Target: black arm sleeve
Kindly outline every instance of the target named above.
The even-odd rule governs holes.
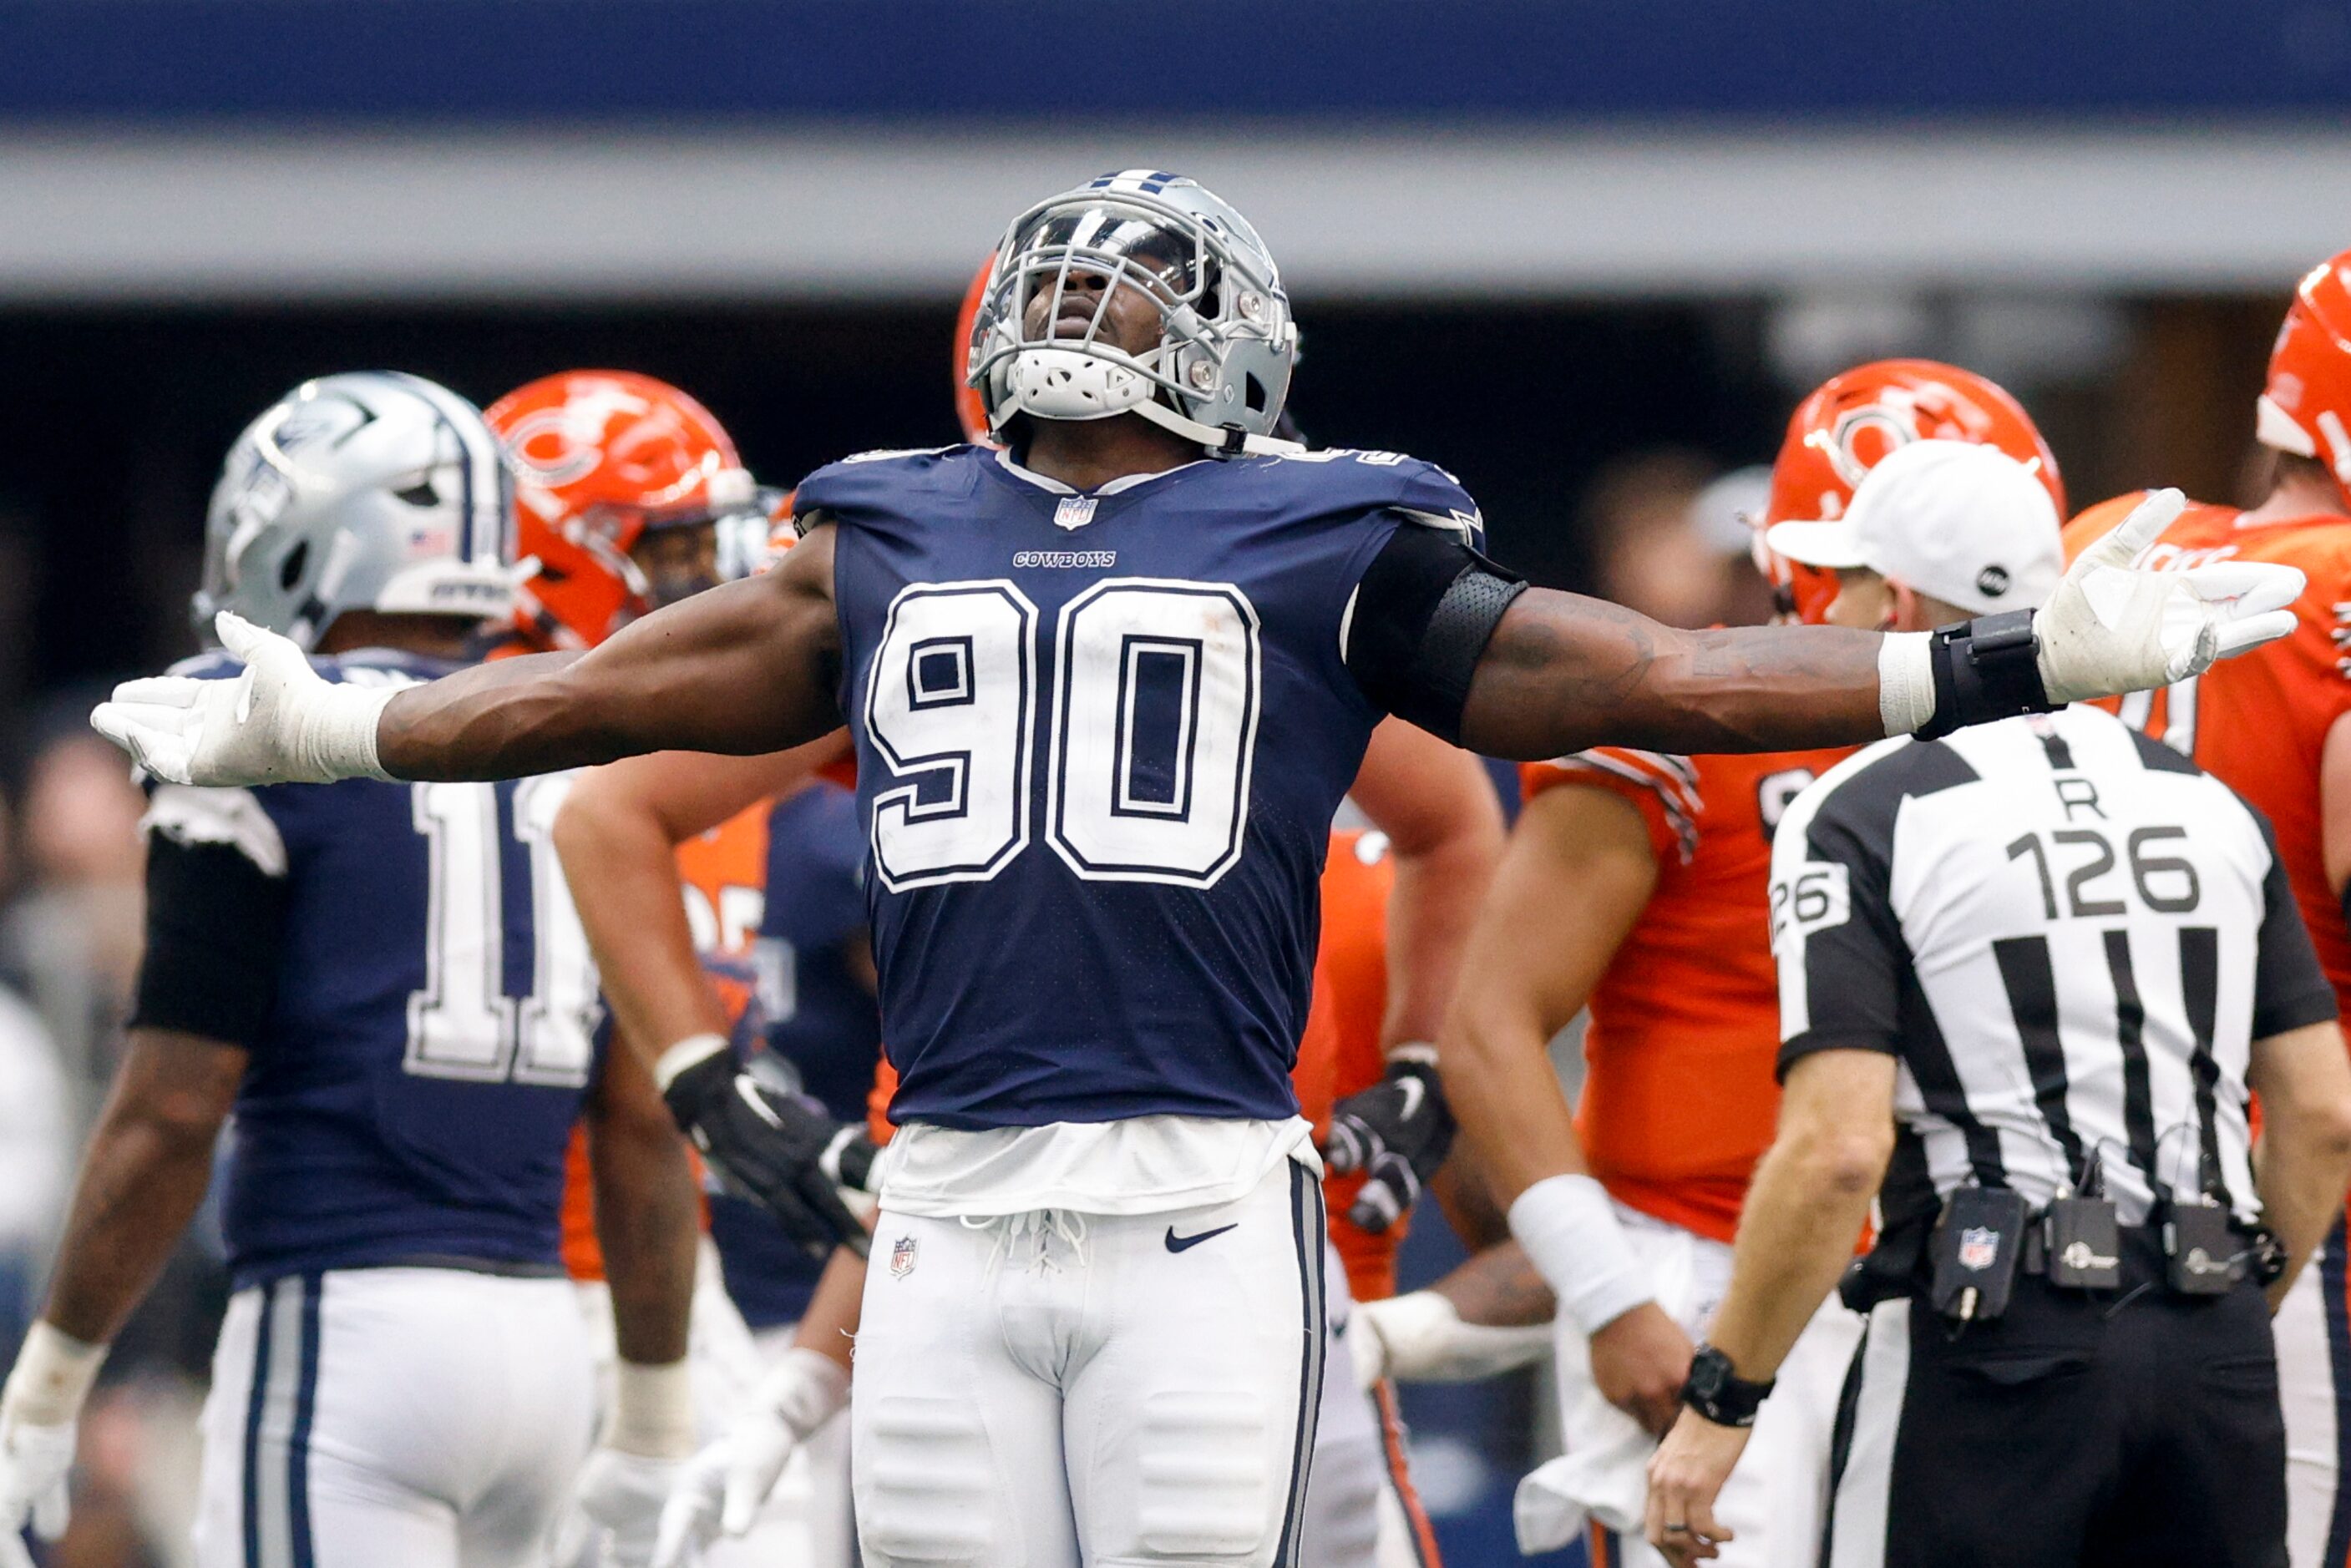
[[[1446,532],[1415,524],[1400,526],[1366,569],[1354,595],[1344,651],[1347,665],[1365,696],[1382,709],[1456,743],[1475,667],[1507,607],[1529,585]]]
[[[215,843],[184,844],[159,833],[151,836],[147,864],[146,946],[131,1025],[189,1033],[251,1049],[258,1039],[276,999],[281,945],[287,919],[287,891],[283,879],[268,876],[233,846]]]

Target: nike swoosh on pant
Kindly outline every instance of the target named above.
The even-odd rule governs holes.
[[[1171,1225],[1166,1231],[1165,1243],[1167,1251],[1172,1253],[1180,1252],[1237,1228],[1237,1222],[1179,1239]]]

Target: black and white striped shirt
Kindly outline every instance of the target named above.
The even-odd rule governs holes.
[[[1897,1145],[1881,1200],[1887,1229],[1932,1215],[1943,1193],[1970,1180],[2017,1189],[2036,1208],[2075,1183],[2095,1151],[2125,1223],[2144,1223],[2158,1185],[2183,1198],[2207,1192],[2254,1220],[2246,1080],[2251,1041],[2335,1016],[2335,1006],[2260,815],[2191,763],[2092,708],[1967,729],[1938,742],[1895,739],[1865,749],[1823,776],[1792,805],[1776,836],[1770,904],[1782,996],[1782,1068],[1816,1050],[1855,1047],[1897,1055]]]

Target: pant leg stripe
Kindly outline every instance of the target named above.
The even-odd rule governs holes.
[[[1404,1441],[1404,1428],[1394,1384],[1384,1380],[1375,1385],[1371,1393],[1375,1422],[1381,1435],[1384,1478],[1402,1511],[1408,1529],[1416,1568],[1440,1568],[1440,1560],[1434,1536],[1433,1526],[1411,1480]]]
[[[259,1517],[259,1444],[270,1364],[271,1291],[266,1285],[258,1292],[256,1335],[253,1349],[253,1371],[243,1438],[241,1521],[245,1568],[261,1568]]]
[[[2318,1262],[2334,1396],[2333,1405],[2336,1444],[2336,1472],[2324,1564],[2342,1564],[2351,1558],[2351,1268],[2346,1267],[2346,1232],[2345,1218],[2338,1215],[2323,1246]]]
[[[320,1314],[323,1282],[320,1275],[311,1274],[301,1278],[300,1344],[293,1421],[288,1442],[287,1485],[288,1532],[293,1568],[314,1568],[314,1552],[308,1486],[308,1460],[316,1399],[320,1348]]]
[[[1879,1303],[1870,1314],[1855,1382],[1853,1418],[1831,1504],[1832,1517],[1823,1561],[1829,1568],[1883,1568],[1888,1539],[1888,1511],[1896,1442],[1903,1412],[1908,1372],[1911,1302],[1902,1299]]]
[[[1298,1563],[1305,1500],[1321,1396],[1323,1355],[1328,1334],[1323,1291],[1325,1233],[1321,1183],[1302,1164],[1290,1161],[1294,1241],[1301,1289],[1303,1352],[1291,1482],[1276,1561],[1283,1568],[1293,1568]]]

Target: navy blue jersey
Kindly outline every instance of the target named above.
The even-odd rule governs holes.
[[[860,457],[818,471],[799,488],[797,507],[837,520],[834,588],[844,646],[843,705],[857,743],[884,1037],[902,1078],[894,1117],[967,1128],[1111,1120],[1154,1114],[1271,1120],[1296,1113],[1289,1070],[1307,1010],[1318,924],[1317,881],[1332,818],[1380,714],[1343,663],[1344,626],[1364,570],[1409,514],[1479,541],[1475,504],[1439,469],[1396,454],[1337,452],[1201,462],[1080,493],[1020,469],[1001,453],[969,447]]]
[[[233,845],[256,871],[282,884],[283,923],[269,1003],[236,1104],[223,1212],[231,1268],[240,1284],[292,1272],[428,1260],[556,1271],[565,1144],[595,1067],[601,1008],[592,963],[549,836],[568,774],[502,784],[347,782],[234,790],[157,789],[151,818],[160,851],[194,845]],[[328,680],[382,682],[444,674],[449,665],[373,652],[313,661]],[[182,673],[234,674],[235,662],[212,655]]]
[[[770,816],[766,909],[755,952],[768,1054],[788,1066],[790,1083],[822,1102],[837,1119],[862,1122],[880,1050],[880,1022],[867,966],[864,843],[852,792],[821,780],[779,801]],[[821,1266],[789,1240],[765,1209],[722,1193],[711,1198],[711,1226],[730,1297],[755,1330],[795,1322],[803,1314]]]

